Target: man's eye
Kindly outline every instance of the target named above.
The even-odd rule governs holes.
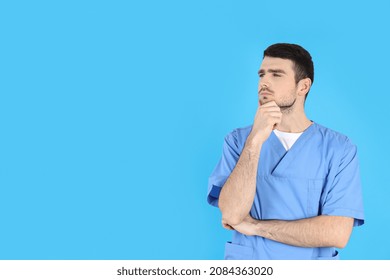
[[[265,74],[259,74],[259,76],[261,79],[264,75]]]
[[[273,76],[276,77],[280,77],[282,76],[276,73],[274,73]]]

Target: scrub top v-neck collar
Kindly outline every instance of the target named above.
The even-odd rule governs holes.
[[[312,123],[302,134],[296,141],[292,147],[287,151],[286,150],[283,145],[273,131],[272,132],[269,138],[269,140],[273,150],[280,159],[278,163],[274,168],[270,174],[273,175],[283,174],[284,170],[293,162],[295,157],[299,154],[299,152],[305,145],[306,141],[310,138],[316,127],[316,123],[312,122]]]

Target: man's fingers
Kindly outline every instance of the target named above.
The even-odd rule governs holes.
[[[268,111],[277,111],[280,112],[281,110],[280,110],[280,107],[278,105],[277,106],[275,102],[273,102],[274,103],[274,105],[268,105],[269,103],[266,104],[266,105],[259,106],[259,110],[263,111],[263,112],[268,112]],[[268,105],[267,107],[266,105]],[[271,102],[270,102],[271,103]]]
[[[282,118],[280,117],[270,117],[270,123],[275,124],[279,124],[281,122]]]
[[[264,108],[271,107],[275,107],[273,106],[279,107],[276,103],[275,101],[272,101],[268,102],[264,104],[263,103],[260,107]]]
[[[281,114],[281,111],[279,107],[272,107],[264,108],[260,107],[260,111],[264,113],[273,112],[280,112]]]
[[[225,223],[222,223],[222,226],[226,229],[231,230],[235,229],[229,225]]]
[[[282,118],[282,116],[283,116],[281,112],[275,111],[270,111],[272,112],[267,112],[267,116],[277,118]]]

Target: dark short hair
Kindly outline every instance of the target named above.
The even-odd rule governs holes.
[[[314,67],[313,63],[312,58],[309,52],[302,47],[298,45],[294,44],[282,43],[278,43],[270,46],[265,50],[263,58],[266,56],[271,57],[286,59],[288,59],[292,61],[294,65],[296,84],[302,79],[306,78],[310,78],[312,83],[314,82]]]

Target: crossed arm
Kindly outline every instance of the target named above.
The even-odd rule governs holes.
[[[289,221],[281,220],[255,220],[248,214],[253,203],[256,189],[256,177],[260,152],[262,145],[249,137],[236,165],[221,191],[219,199],[219,207],[222,213],[222,224],[224,228],[236,230],[246,235],[255,235],[260,236],[283,243],[295,246],[304,247],[335,247],[342,248],[346,246],[352,231],[353,223],[353,218],[340,216],[331,216],[323,215],[310,218]]]
[[[256,235],[260,236],[283,243],[295,246],[304,247],[332,247],[343,248],[347,245],[353,226],[353,218],[340,216],[329,216],[323,215],[310,218],[289,221],[277,220],[258,220],[254,219],[248,215],[240,224],[232,225],[232,228],[246,235]]]

